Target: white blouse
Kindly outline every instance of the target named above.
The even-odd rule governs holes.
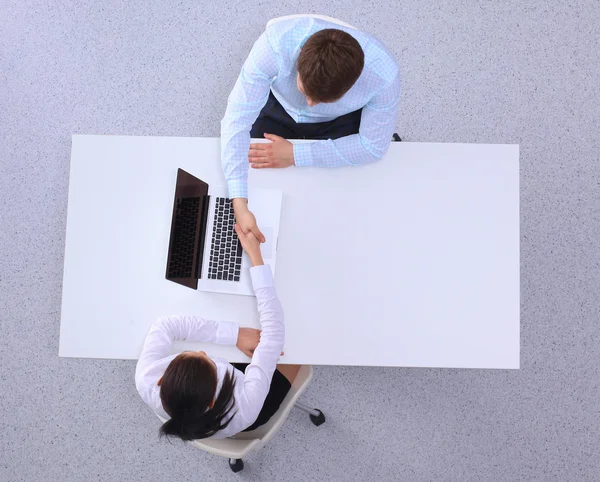
[[[218,381],[215,398],[220,391],[225,374],[232,371],[235,379],[234,402],[230,414],[236,413],[227,427],[215,434],[212,438],[224,438],[232,436],[244,430],[255,422],[261,410],[269,390],[271,381],[284,344],[285,333],[283,319],[283,310],[275,292],[271,269],[267,264],[249,269],[256,297],[262,331],[259,344],[254,352],[251,362],[244,373],[234,368],[226,359],[218,357],[210,357],[216,364]],[[157,384],[170,363],[177,355],[170,355],[172,343],[177,340],[199,341],[233,345],[237,343],[239,327],[236,323],[208,320],[194,316],[171,316],[160,318],[154,322],[147,336],[137,365],[135,378],[137,390],[146,404],[159,415],[166,419],[170,418],[163,408],[160,397],[160,388]]]

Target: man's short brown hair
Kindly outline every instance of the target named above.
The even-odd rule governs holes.
[[[344,31],[336,29],[324,29],[312,35],[306,42],[300,52],[298,60],[298,72],[305,95],[315,102],[331,102],[340,99],[354,84],[361,74],[364,64],[364,53],[357,40]]]

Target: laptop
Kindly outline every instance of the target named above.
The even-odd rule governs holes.
[[[249,272],[251,265],[249,258],[243,250],[234,228],[235,218],[231,199],[227,198],[227,191],[224,186],[212,188],[205,182],[178,168],[166,270],[166,279],[187,287],[204,291],[246,295],[254,295]],[[274,274],[282,200],[282,191],[263,189],[255,189],[249,191],[249,208],[256,217],[259,228],[266,238],[266,242],[260,245],[265,264],[269,264]]]

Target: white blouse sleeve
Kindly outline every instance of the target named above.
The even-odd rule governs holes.
[[[253,286],[256,295],[262,333],[259,344],[254,352],[250,365],[245,370],[244,384],[240,406],[241,413],[249,424],[255,421],[263,405],[270,388],[270,384],[284,345],[285,334],[283,310],[275,291],[271,269],[268,265],[250,268]]]

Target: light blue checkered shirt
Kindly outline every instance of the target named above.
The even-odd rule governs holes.
[[[294,157],[296,166],[335,167],[349,165],[360,165],[378,160],[385,154],[395,128],[400,90],[400,78],[398,64],[383,44],[373,36],[357,30],[311,18],[303,18],[282,21],[271,26],[256,41],[243,67],[229,98],[226,112],[221,124],[221,148],[223,169],[231,198],[247,197],[248,154],[250,142],[250,129],[264,106],[271,90],[284,108],[297,123],[324,122],[363,108],[359,133],[334,140],[325,140],[294,145]],[[297,89],[297,59],[301,48],[309,37],[316,32],[326,28],[335,28],[349,32],[360,44],[365,54],[365,65],[360,77],[350,90],[339,100],[333,103],[322,103],[312,107],[308,106],[305,96]]]

